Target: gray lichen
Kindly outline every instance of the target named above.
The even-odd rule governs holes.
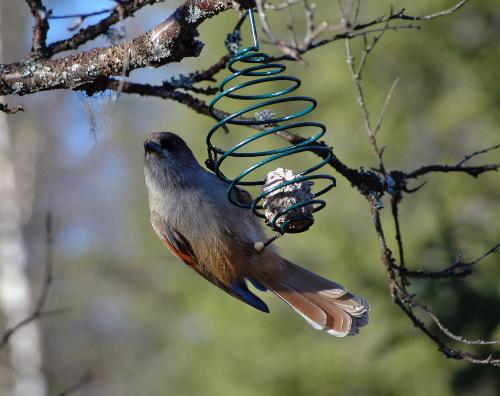
[[[188,12],[186,17],[186,21],[189,23],[195,23],[200,19],[202,15],[202,11],[198,5],[194,4],[190,4],[188,10]]]

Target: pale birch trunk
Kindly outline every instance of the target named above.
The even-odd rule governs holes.
[[[6,114],[0,111],[0,308],[6,323],[2,323],[2,328],[10,327],[30,315],[32,307],[32,295],[30,285],[26,275],[26,249],[22,233],[22,207],[15,175],[15,165]],[[46,383],[41,368],[42,358],[39,329],[36,320],[21,328],[10,338],[8,348],[4,353],[8,353],[13,373],[13,386],[9,393],[14,396],[44,396],[46,392]],[[2,29],[2,7],[0,3],[0,33]],[[0,34],[0,60],[2,57],[2,38]]]

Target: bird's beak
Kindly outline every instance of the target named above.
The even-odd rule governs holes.
[[[146,153],[156,153],[160,154],[162,153],[162,149],[160,145],[157,143],[153,141],[149,141],[149,140],[144,142],[144,148]]]

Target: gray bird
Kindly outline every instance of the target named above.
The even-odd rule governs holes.
[[[165,245],[186,264],[206,279],[232,296],[263,312],[269,312],[267,305],[248,288],[247,280],[259,291],[270,290],[286,303],[313,327],[339,337],[357,334],[360,328],[368,323],[370,307],[365,300],[350,293],[343,286],[315,274],[281,257],[271,244],[259,252],[255,248],[255,244],[268,239],[263,228],[251,211],[239,207],[229,202],[226,195],[227,185],[215,175],[201,167],[184,140],[174,133],[162,132],[149,135],[144,142],[145,156],[145,177],[148,193],[152,226]],[[245,190],[236,190],[233,199],[248,203],[252,199]]]

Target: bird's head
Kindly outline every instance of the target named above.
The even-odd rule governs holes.
[[[174,166],[173,165],[189,166],[194,164],[198,164],[192,152],[183,139],[174,133],[170,132],[158,132],[148,135],[144,142],[146,165],[151,164],[151,165],[158,164]]]
[[[199,164],[190,149],[182,138],[171,132],[159,132],[148,135],[144,142],[145,160],[145,171],[147,179],[157,183],[165,180],[174,178],[179,179],[185,179],[191,170],[199,168]]]

